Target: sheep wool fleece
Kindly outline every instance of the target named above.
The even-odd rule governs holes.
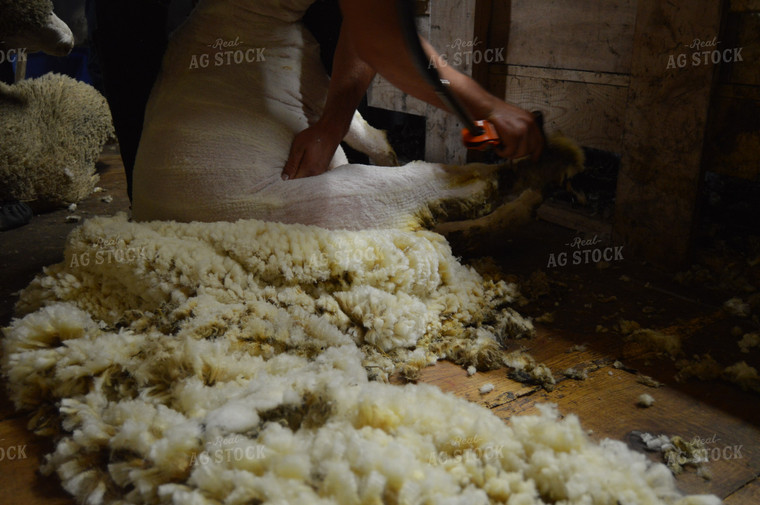
[[[26,30],[39,28],[45,26],[49,16],[53,11],[53,4],[51,0],[28,0],[24,1],[12,0],[0,0],[0,36],[12,35],[21,31]]]
[[[25,80],[11,86],[0,83],[0,200],[15,199],[33,202],[40,208],[60,207],[80,201],[91,193],[98,179],[94,167],[105,143],[113,133],[113,128],[110,111],[105,99],[94,87],[64,75],[47,74],[39,78]]]
[[[36,431],[56,438],[57,445],[42,469],[59,475],[65,488],[83,504],[325,504],[646,504],[713,505],[721,502],[713,496],[681,497],[667,468],[615,441],[591,442],[573,414],[560,420],[555,407],[543,406],[541,415],[516,417],[507,424],[487,410],[426,384],[391,385],[380,380],[405,366],[420,368],[442,356],[481,367],[498,364],[498,339],[531,332],[530,324],[509,307],[516,287],[487,281],[455,260],[445,240],[430,232],[341,232],[306,226],[247,221],[208,224],[163,222],[131,223],[123,216],[91,219],[70,234],[64,262],[50,267],[22,292],[14,321],[5,330],[3,366],[16,407],[35,412],[31,422]]]

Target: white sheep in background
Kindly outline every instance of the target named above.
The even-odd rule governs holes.
[[[0,83],[0,200],[18,200],[27,202],[40,211],[80,201],[91,193],[98,179],[95,173],[95,164],[106,141],[113,133],[110,111],[104,98],[93,87],[69,77],[57,74],[48,74],[36,79],[24,80],[11,86]]]
[[[49,74],[37,79],[23,80],[13,85],[0,84],[0,201],[17,200],[30,203],[40,211],[80,201],[91,192],[97,180],[95,165],[104,144],[113,132],[110,111],[104,98],[91,86],[62,75]],[[41,50],[56,55],[65,55],[73,48],[74,41],[71,31],[52,11],[54,5],[48,0],[25,2],[0,0],[0,39],[6,52],[13,48],[20,67],[25,61],[25,54]]]

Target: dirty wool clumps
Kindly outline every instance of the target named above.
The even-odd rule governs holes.
[[[742,338],[738,343],[738,345],[742,353],[749,354],[751,349],[755,348],[760,347],[760,333],[758,332],[751,333],[745,334]]]
[[[667,466],[675,474],[680,474],[688,466],[696,468],[699,475],[706,477],[710,474],[705,465],[708,463],[707,450],[703,442],[698,439],[688,441],[679,436],[670,437],[663,434],[655,436],[649,433],[633,432],[635,435],[639,436],[649,451],[660,452]]]
[[[721,379],[736,384],[746,391],[752,391],[760,393],[760,376],[755,368],[749,365],[744,360],[725,367],[708,354],[700,356],[695,356],[690,360],[686,359],[677,361],[676,366],[678,373],[675,378],[681,382],[693,377],[703,380],[710,380]]]
[[[93,87],[64,75],[47,74],[36,79],[25,80],[11,86],[0,83],[0,192],[1,200],[14,199],[35,203],[37,208],[44,209],[66,206],[88,196],[96,184],[95,163],[106,141],[113,133],[110,111],[104,97]]]
[[[655,399],[650,395],[645,393],[640,395],[639,396],[637,400],[637,405],[641,407],[646,408],[650,407],[655,404]]]
[[[555,407],[543,406],[540,415],[513,418],[509,425],[485,409],[425,384],[396,386],[377,381],[403,366],[419,367],[445,356],[482,368],[502,362],[497,339],[530,332],[530,325],[509,307],[516,287],[485,281],[475,272],[457,263],[443,238],[428,232],[329,232],[318,228],[247,221],[214,224],[130,223],[123,217],[91,219],[71,234],[63,263],[50,267],[23,292],[17,309],[19,315],[5,331],[3,366],[16,407],[36,412],[31,425],[58,441],[42,470],[57,473],[67,491],[85,504],[385,504],[590,503],[714,505],[717,497],[680,497],[669,470],[615,441],[592,443],[573,414],[561,419]]]

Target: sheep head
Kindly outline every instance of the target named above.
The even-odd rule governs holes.
[[[0,49],[25,47],[29,53],[43,51],[54,56],[65,56],[70,52],[74,45],[73,33],[67,25],[53,13],[53,5],[51,0],[0,0]]]

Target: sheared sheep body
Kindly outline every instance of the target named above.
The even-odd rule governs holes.
[[[0,84],[0,200],[11,199],[33,202],[41,209],[66,205],[81,200],[91,192],[96,181],[95,164],[106,141],[113,132],[110,111],[104,98],[93,87],[66,76],[55,74],[48,74],[39,78],[22,81],[14,85]]]

